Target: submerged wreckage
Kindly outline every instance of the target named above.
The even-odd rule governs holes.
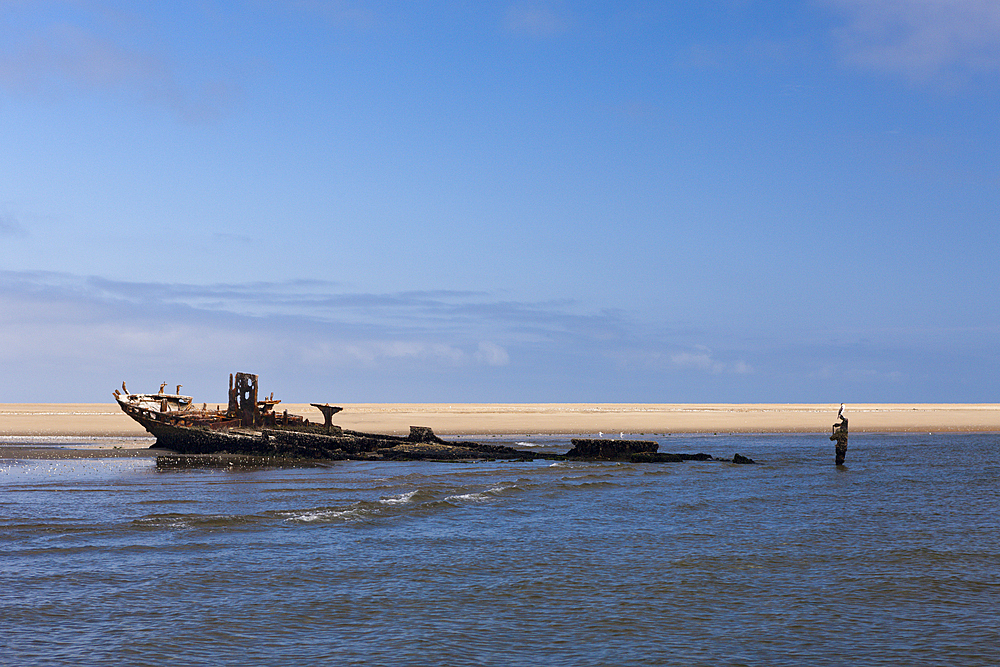
[[[433,460],[488,459],[529,460],[539,458],[660,462],[690,460],[713,460],[708,454],[679,454],[657,453],[658,444],[650,441],[618,440],[573,440],[574,448],[564,455],[553,455],[515,449],[511,447],[470,442],[447,442],[435,435],[430,427],[411,426],[408,437],[352,431],[333,424],[332,416],[343,409],[329,404],[311,404],[322,412],[325,423],[319,424],[274,408],[280,401],[271,396],[259,401],[257,374],[237,373],[231,376],[227,409],[194,406],[192,397],[180,394],[181,384],[173,395],[165,393],[166,383],[154,394],[131,394],[122,383],[122,391],[115,390],[114,396],[121,409],[156,438],[155,447],[186,455],[217,454],[294,459],[357,460]]]

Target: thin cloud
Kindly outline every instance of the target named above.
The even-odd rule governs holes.
[[[380,18],[376,11],[362,3],[352,2],[346,2],[342,0],[293,0],[291,3],[279,2],[277,6],[288,6],[298,10],[316,14],[325,18],[335,25],[349,27],[357,31],[364,32],[370,31],[379,24]]]
[[[56,99],[69,93],[124,93],[136,96],[145,102],[171,109],[186,120],[204,120],[215,116],[238,96],[236,85],[220,79],[209,79],[193,86],[182,85],[179,74],[166,57],[151,51],[134,48],[127,44],[142,41],[143,37],[132,33],[135,29],[129,21],[104,21],[105,12],[88,4],[55,3],[55,7],[73,8],[62,17],[42,25],[0,51],[0,86],[14,93]]]
[[[503,23],[505,30],[512,34],[527,36],[537,38],[549,37],[565,31],[567,27],[567,22],[563,15],[550,6],[543,4],[520,4],[508,7]]]
[[[0,272],[0,285],[6,301],[1,323],[7,322],[7,336],[0,339],[11,358],[54,353],[60,340],[73,341],[76,351],[82,341],[95,341],[91,354],[110,346],[125,355],[150,355],[159,340],[169,349],[177,349],[186,335],[191,337],[184,356],[208,361],[233,338],[248,341],[241,349],[295,348],[302,363],[332,367],[400,361],[418,361],[455,366],[505,366],[511,362],[510,346],[571,338],[589,340],[610,329],[602,316],[572,315],[551,304],[492,302],[483,293],[456,291],[416,291],[386,294],[337,293],[337,284],[317,281],[207,285],[128,282],[50,272]],[[41,337],[24,334],[29,327],[49,332]]]
[[[28,235],[26,231],[17,219],[11,214],[0,213],[0,237],[15,237]]]
[[[160,87],[171,85],[169,71],[163,61],[148,54],[128,50],[79,26],[61,23],[49,27],[44,33],[36,35],[4,63],[4,71],[9,82],[27,89],[36,89],[44,84],[47,79],[61,79],[83,88],[113,88],[143,82]]]
[[[907,379],[905,374],[897,370],[884,370],[869,368],[861,368],[854,366],[846,366],[842,364],[826,364],[812,375],[824,381],[829,381],[835,379],[858,383],[900,383]]]
[[[488,341],[483,341],[479,343],[477,352],[475,354],[476,359],[490,366],[504,366],[509,364],[510,358],[506,349],[495,343]]]
[[[740,374],[745,374],[753,372],[751,366],[742,360],[731,362],[724,362],[715,358],[711,350],[702,346],[700,346],[693,351],[683,351],[670,354],[670,362],[676,367],[703,371],[715,374],[729,373]]]
[[[341,346],[341,351],[358,360],[368,363],[387,360],[394,361],[408,359],[412,359],[437,363],[445,363],[457,365],[467,363],[471,357],[465,350],[455,345],[443,343],[433,343],[409,340],[400,340],[380,341],[367,341],[346,343]]]
[[[244,246],[249,246],[253,244],[254,239],[248,235],[223,232],[216,232],[212,234],[212,238],[216,241],[225,244],[238,244]]]
[[[854,65],[903,75],[913,80],[925,80],[949,73],[1000,71],[1000,4],[993,0],[825,0],[847,18],[847,24],[836,32],[846,61]]]
[[[705,375],[745,375],[754,373],[755,369],[749,364],[741,359],[731,360],[721,360],[709,347],[702,345],[694,345],[687,349],[682,349],[671,352],[665,352],[660,349],[649,349],[662,347],[662,342],[649,338],[642,347],[609,351],[606,355],[615,361],[617,366],[625,370],[646,369],[655,369],[661,372],[692,371]],[[637,341],[641,344],[645,341]]]
[[[884,344],[840,343],[821,327],[818,341],[805,336],[746,338],[746,334],[642,322],[625,311],[590,311],[575,302],[500,301],[488,293],[442,290],[371,294],[349,292],[336,283],[315,280],[200,285],[117,281],[55,272],[0,271],[0,366],[5,373],[0,402],[105,400],[124,378],[131,387],[156,387],[163,381],[184,383],[187,392],[210,401],[225,399],[225,374],[238,369],[257,373],[287,401],[340,400],[371,401],[527,401],[728,402],[821,401],[833,394],[871,401],[894,401],[987,400],[996,372],[995,325],[955,335],[886,334]]]
[[[725,70],[751,63],[762,65],[777,63],[788,63],[794,56],[795,51],[789,44],[779,41],[753,37],[730,42],[697,42],[690,45],[678,55],[673,64],[676,69],[702,71]]]

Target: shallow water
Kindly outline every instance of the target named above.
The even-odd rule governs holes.
[[[558,665],[635,664],[895,664],[986,665],[1000,661],[1000,527],[1000,435],[879,435],[853,434],[845,468],[833,466],[833,445],[823,435],[658,437],[662,450],[752,456],[758,466],[696,461],[678,464],[343,462],[324,467],[249,470],[233,468],[168,469],[152,459],[0,460],[0,603],[4,631],[0,637],[4,664],[537,664]],[[565,451],[569,438],[518,438],[522,445]]]

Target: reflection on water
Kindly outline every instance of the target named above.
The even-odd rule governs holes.
[[[156,458],[0,462],[0,599],[4,624],[4,661],[18,663],[407,664],[993,664],[1000,641],[997,631],[1000,439],[992,435],[915,436],[853,435],[846,468],[838,469],[825,436],[661,436],[662,451],[705,451],[723,457],[738,451],[761,462],[754,467],[715,462],[640,464],[556,462],[335,462],[317,467],[227,465],[187,467]],[[565,451],[568,439],[518,437],[539,450]]]

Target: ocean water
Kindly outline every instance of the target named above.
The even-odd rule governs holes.
[[[1000,663],[1000,435],[852,435],[846,467],[833,466],[833,443],[821,435],[659,437],[661,450],[751,456],[758,466],[696,461],[678,464],[349,462],[306,468],[171,468],[151,459],[0,460],[0,664],[259,665],[372,664],[399,665],[847,665],[994,665]],[[565,452],[569,438],[520,438],[521,445]]]

